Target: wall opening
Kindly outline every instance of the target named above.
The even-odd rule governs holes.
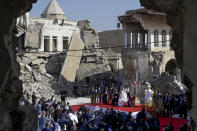
[[[44,36],[44,52],[49,52],[50,50],[50,37],[48,36]]]
[[[175,75],[174,76],[176,75],[176,71],[177,67],[176,60],[174,59],[172,59],[168,61],[165,68],[165,71],[171,75]]]
[[[58,45],[57,40],[57,36],[53,36],[52,42],[53,42],[52,46],[53,44],[53,50],[54,52],[58,51],[57,46],[58,46],[57,43]]]
[[[67,37],[63,37],[63,51],[66,51],[69,47],[69,38]]]
[[[158,30],[154,30],[154,45],[155,47],[159,47],[159,35]]]

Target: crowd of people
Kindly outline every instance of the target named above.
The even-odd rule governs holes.
[[[113,110],[114,109],[109,109],[105,110],[101,108],[101,109],[98,108],[94,110],[90,110],[87,106],[81,106],[77,112],[73,111],[71,107],[69,102],[66,103],[65,96],[63,91],[62,94],[61,103],[55,100],[53,95],[50,100],[43,97],[38,100],[34,92],[31,96],[31,102],[37,111],[38,119],[38,131],[117,131],[160,131],[160,125],[159,121],[157,117],[153,116],[147,120],[147,118],[144,107],[137,115],[135,119],[133,117],[132,112],[127,113]],[[159,99],[163,99],[163,109],[166,115],[170,115],[179,113],[181,117],[187,118],[187,109],[186,102],[185,98],[183,94],[177,95],[169,95],[169,94],[162,96],[158,91],[154,95],[154,99],[158,100]],[[94,97],[92,102],[111,102],[111,104],[117,103],[117,99],[123,94],[120,91],[120,96],[117,91],[110,94],[107,89],[104,89],[104,94],[100,93],[96,94],[97,93],[91,93],[91,97]],[[20,100],[21,106],[30,99],[30,95],[25,92],[26,96],[21,98]],[[168,131],[173,131],[173,124],[171,121],[170,125],[166,126],[163,130]],[[187,124],[180,128],[180,130],[184,130],[188,128]],[[95,88],[99,92],[100,88]],[[127,96],[131,95],[127,92]],[[129,98],[128,101],[129,103]]]
[[[174,114],[180,114],[180,117],[184,117],[182,118],[187,119],[188,111],[187,107],[186,98],[183,93],[179,94],[173,94],[167,93],[166,95],[162,95],[158,92],[157,91],[154,95],[154,100],[158,101],[161,100],[162,100],[163,103],[162,104],[163,115],[168,116],[172,116]],[[156,103],[157,105],[159,104],[157,103]]]
[[[128,114],[124,112],[114,111],[116,110],[110,109],[105,110],[103,109],[95,108],[95,110],[91,110],[86,106],[81,106],[78,111],[74,112],[70,106],[68,102],[67,103],[55,102],[54,98],[53,97],[49,100],[40,99],[38,103],[36,105],[39,118],[38,124],[39,126],[39,131],[139,131],[137,130],[146,131],[158,131],[160,130],[160,126],[159,121],[156,117],[152,117],[152,118],[147,120],[145,109],[141,109],[143,110],[137,114],[136,120],[132,117],[132,113],[130,111]]]

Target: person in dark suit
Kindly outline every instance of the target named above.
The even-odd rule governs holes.
[[[167,106],[168,106],[170,100],[169,93],[166,94],[168,95],[163,96],[163,103],[164,115],[166,111],[167,110]]]
[[[175,102],[175,98],[172,96],[169,101],[168,105],[167,106],[167,115],[170,115],[168,114],[172,115],[174,113],[173,110]]]
[[[142,123],[146,120],[146,116],[145,109],[143,107],[142,111],[140,111],[137,115],[136,120],[136,124],[137,122],[138,127],[142,126]]]
[[[112,100],[112,105],[117,105],[119,96],[117,91],[116,93],[115,91],[114,96]]]

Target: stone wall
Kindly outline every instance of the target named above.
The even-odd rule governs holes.
[[[36,23],[30,23],[32,24],[28,25],[28,28],[26,33],[25,34],[25,43],[24,48],[34,49],[38,49],[40,46],[41,38],[40,40],[41,36],[40,38],[42,31],[41,33],[43,25],[44,24]]]
[[[93,77],[96,75],[104,73],[109,73],[111,71],[108,65],[108,61],[106,57],[105,56],[105,50],[101,49],[101,47],[99,41],[99,37],[97,32],[95,29],[91,28],[90,23],[89,21],[80,21],[78,24],[81,30],[81,39],[83,40],[84,44],[84,49],[80,65],[79,64],[79,68],[77,72],[77,79],[79,80],[83,80],[87,77]]]
[[[140,80],[144,81],[142,80],[150,81],[152,77],[152,74],[150,66],[148,60],[148,56],[149,56],[147,52],[141,52],[138,54],[137,52],[133,51],[134,52],[129,51],[130,53],[128,53],[128,52],[122,55],[123,65],[124,69],[123,67],[123,71],[124,73],[123,78],[127,80],[136,80],[137,67],[138,65],[139,71],[139,80]],[[130,55],[128,54],[132,53],[132,55]]]
[[[124,31],[122,30],[109,30],[111,31],[106,31],[100,32],[98,33],[99,37],[100,46],[103,47],[113,47],[111,48],[114,52],[118,53],[121,53],[122,51],[123,46],[124,48]],[[118,46],[117,47],[117,48],[114,47]],[[107,50],[106,48],[105,50]]]
[[[37,1],[35,0],[17,0],[13,1],[11,0],[7,0],[5,1],[0,1],[0,17],[2,18],[0,26],[1,27],[0,34],[0,64],[0,73],[1,71],[0,80],[0,117],[1,115],[0,120],[1,123],[0,130],[5,131],[10,131],[14,130],[19,131],[24,130],[23,120],[19,120],[22,116],[22,114],[26,115],[25,112],[20,112],[18,106],[18,99],[21,97],[22,93],[22,85],[20,81],[19,80],[19,65],[17,64],[16,57],[15,47],[17,42],[15,37],[14,36],[16,33],[16,18],[28,11],[32,8],[32,3]],[[37,129],[37,125],[32,123],[28,126],[25,128],[29,130],[36,131]],[[27,117],[29,116],[24,116]]]

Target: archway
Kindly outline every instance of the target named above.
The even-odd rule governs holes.
[[[172,59],[168,61],[165,67],[165,71],[171,75],[176,75],[176,71],[177,67],[176,60],[174,59]]]

